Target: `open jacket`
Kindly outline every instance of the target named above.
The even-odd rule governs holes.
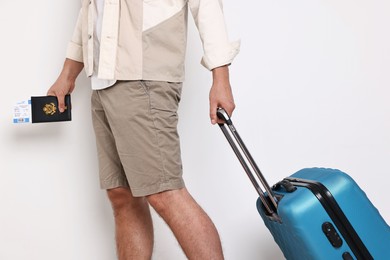
[[[100,46],[99,68],[97,72],[97,77],[103,79],[128,80],[154,80],[180,82],[184,80],[184,68],[187,38],[187,30],[188,10],[191,11],[202,41],[204,53],[201,63],[209,70],[221,66],[230,64],[239,51],[239,42],[229,42],[223,13],[221,0],[105,0]],[[93,11],[95,0],[83,0],[76,26],[71,40],[67,49],[67,58],[84,63],[87,76],[91,76],[93,72],[93,51],[94,15]]]

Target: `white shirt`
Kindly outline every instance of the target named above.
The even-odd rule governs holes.
[[[115,84],[116,80],[100,79],[99,79],[97,75],[99,65],[100,51],[100,43],[102,27],[104,8],[104,0],[96,0],[95,2],[94,15],[95,19],[94,28],[94,43],[93,47],[94,51],[94,63],[93,67],[94,67],[92,76],[91,77],[91,83],[92,89],[103,89],[111,86]]]

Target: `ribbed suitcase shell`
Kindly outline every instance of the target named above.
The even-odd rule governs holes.
[[[304,187],[297,187],[297,190],[291,193],[286,192],[282,189],[275,191],[275,194],[284,196],[279,200],[277,213],[281,219],[281,223],[275,221],[266,216],[260,200],[257,201],[257,208],[266,225],[285,256],[289,260],[302,260],[306,259],[311,260],[316,260],[343,259],[343,253],[348,252],[354,259],[358,259],[353,253],[351,249],[344,240],[342,246],[338,248],[333,247],[322,230],[322,223],[327,222],[334,224],[316,196],[308,189]],[[306,179],[321,183],[329,190],[366,247],[375,260],[390,260],[390,228],[374,206],[352,178],[339,170],[319,168],[309,168],[298,171],[290,177],[295,178]]]

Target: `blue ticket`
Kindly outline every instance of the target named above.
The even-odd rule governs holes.
[[[31,123],[31,100],[23,100],[25,101],[18,101],[14,107],[13,116],[13,123],[17,124],[22,123]]]

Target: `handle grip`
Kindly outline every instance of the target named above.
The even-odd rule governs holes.
[[[217,111],[217,117],[225,122],[226,124],[231,125],[232,123],[230,117],[226,111],[222,108],[218,108]]]

